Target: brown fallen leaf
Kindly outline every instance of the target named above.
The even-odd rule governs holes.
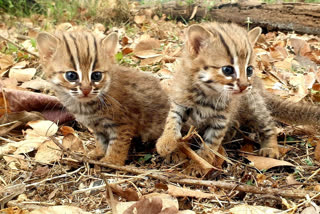
[[[49,120],[56,122],[58,121],[62,123],[73,120],[74,116],[65,110],[63,106],[56,97],[38,93],[19,90],[4,88],[5,96],[8,100],[7,104],[9,109],[13,112],[26,111],[36,111],[41,112],[44,117]],[[0,90],[0,97],[3,96]],[[1,84],[0,87],[1,90]]]
[[[34,68],[18,69],[20,68],[11,68],[9,72],[9,78],[13,78],[17,80],[19,82],[23,82],[30,81],[35,74],[36,73],[36,69]]]
[[[0,69],[3,70],[7,69],[8,68],[14,64],[14,62],[15,64],[14,59],[12,55],[3,55],[1,52],[0,54]]]
[[[10,208],[2,209],[1,208],[0,213],[3,214],[29,214],[31,213],[27,210],[23,210],[17,207],[8,207]]]
[[[286,166],[295,167],[294,165],[289,162],[281,160],[270,158],[260,156],[246,155],[245,154],[245,158],[252,162],[253,166],[257,168],[259,170],[267,170],[274,167],[282,166]]]
[[[32,214],[67,214],[91,214],[88,212],[86,212],[79,208],[71,206],[54,206],[50,207],[45,207],[35,210],[29,213]]]
[[[85,150],[84,149],[82,142],[79,138],[75,133],[70,133],[66,135],[65,135],[62,141],[62,145],[67,149],[69,149],[74,152],[84,153]]]
[[[161,44],[159,40],[154,38],[145,38],[141,37],[139,43],[135,46],[134,50],[135,54],[137,52],[145,51],[149,50],[158,49],[161,47]]]
[[[316,206],[310,206],[304,209],[301,213],[302,214],[319,214],[320,212],[320,207],[315,204],[314,205]]]
[[[63,154],[59,147],[51,140],[47,140],[39,146],[38,150],[35,156],[35,160],[38,162],[47,164],[55,162],[60,160]]]
[[[135,23],[140,24],[144,23],[146,20],[146,16],[144,15],[138,16],[138,15],[134,17],[134,19]]]
[[[36,77],[38,78],[28,81],[25,82],[21,85],[19,86],[22,88],[31,89],[36,90],[43,91],[48,88],[49,88],[49,86],[48,82],[42,79],[43,78]]]
[[[136,190],[130,188],[126,188],[124,191],[123,189],[120,185],[114,184],[109,184],[109,185],[111,188],[112,192],[124,198],[128,201],[135,201],[139,200],[139,197],[136,191]]]
[[[63,126],[61,127],[60,128],[61,133],[62,131],[63,136],[65,136],[69,134],[75,134],[75,131],[72,127],[68,126]]]
[[[30,126],[37,135],[48,137],[54,135],[58,131],[58,127],[54,122],[47,120],[39,120],[35,121],[31,121],[27,123],[27,126]]]
[[[257,214],[274,213],[279,213],[282,211],[274,208],[262,206],[253,206],[245,204],[242,205],[238,205],[230,209],[229,210],[230,213],[235,214]]]
[[[286,177],[286,182],[289,186],[290,185],[302,184],[296,180],[293,174],[291,174]]]

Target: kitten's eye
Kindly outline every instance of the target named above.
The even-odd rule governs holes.
[[[97,82],[101,80],[102,78],[102,72],[93,72],[91,75],[91,80],[95,82]]]
[[[224,66],[223,68],[222,66],[222,71],[225,76],[232,76],[235,72],[233,67],[231,66]]]
[[[253,66],[248,66],[247,69],[247,76],[250,77],[252,76],[253,72]]]
[[[77,73],[73,71],[69,71],[65,73],[65,76],[68,81],[73,82],[77,81],[78,79],[79,78]]]
[[[210,68],[208,66],[204,66],[203,68],[204,70],[208,70]]]

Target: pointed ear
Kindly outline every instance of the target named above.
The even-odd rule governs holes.
[[[101,41],[102,45],[102,46],[107,53],[108,56],[113,57],[114,57],[118,50],[118,34],[114,32],[114,33],[109,34],[108,36]]]
[[[249,41],[250,41],[253,46],[257,41],[262,32],[262,29],[259,27],[255,27],[255,28],[249,31],[248,33]]]
[[[55,52],[57,48],[59,41],[56,37],[50,34],[45,32],[40,32],[42,33],[39,33],[36,39],[39,52],[42,63],[46,63],[52,56]]]
[[[198,24],[193,24],[195,25],[191,25],[187,30],[187,34],[186,32],[187,38],[187,47],[189,54],[193,56],[197,56],[202,48],[207,45],[207,44],[210,40],[210,38],[214,35],[205,29],[205,28]]]

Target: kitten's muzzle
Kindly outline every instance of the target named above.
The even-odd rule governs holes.
[[[80,88],[82,92],[82,93],[85,97],[89,95],[92,89],[92,87],[82,87],[84,88]]]

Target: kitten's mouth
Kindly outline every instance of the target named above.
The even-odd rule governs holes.
[[[80,96],[78,96],[78,100],[82,102],[87,102],[93,99],[95,96],[91,95],[86,95],[88,96],[82,95]]]

